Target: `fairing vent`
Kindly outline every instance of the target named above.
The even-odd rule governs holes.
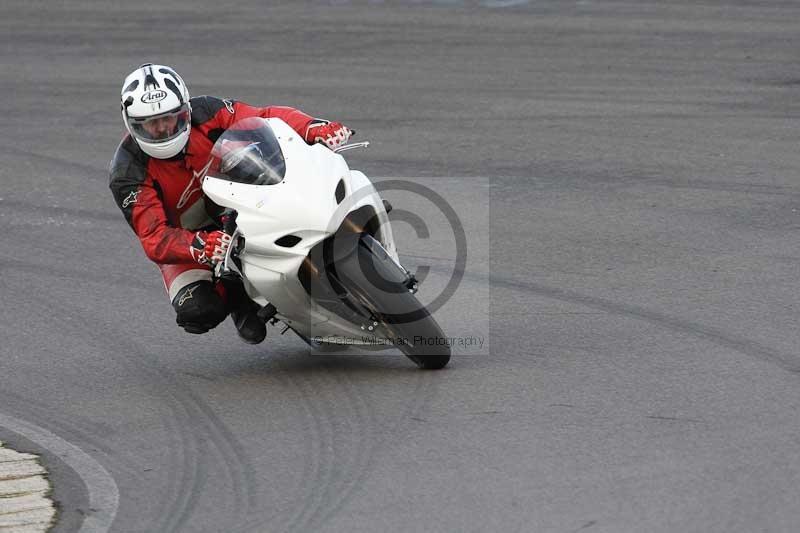
[[[299,243],[302,239],[300,237],[293,235],[286,235],[276,240],[275,244],[282,247],[289,248],[293,247]]]
[[[340,179],[337,185],[335,192],[335,196],[337,204],[341,204],[345,197],[346,192],[345,187],[344,180]]]

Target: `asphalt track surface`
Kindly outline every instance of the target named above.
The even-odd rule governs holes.
[[[669,2],[641,1],[448,1],[289,3],[278,7],[258,2],[55,2],[4,0],[0,20],[0,250],[0,421],[0,440],[44,455],[61,507],[60,532],[113,520],[112,531],[243,531],[267,532],[478,531],[797,531],[800,527],[800,345],[798,287],[800,61],[797,50],[800,4],[788,1]],[[296,337],[271,329],[267,342],[257,348],[240,343],[229,321],[206,336],[190,336],[177,329],[157,272],[144,256],[108,193],[106,166],[122,134],[117,97],[123,76],[145,60],[170,64],[180,71],[194,93],[236,98],[255,104],[284,104],[346,122],[374,145],[347,159],[373,177],[407,177],[442,194],[457,213],[468,237],[470,259],[456,295],[435,314],[449,335],[484,339],[483,347],[459,347],[448,369],[422,373],[400,355],[313,356]],[[430,221],[430,237],[420,239],[404,221],[396,225],[403,261],[432,268],[420,295],[431,298],[453,268],[452,233],[425,196],[387,192],[393,203]],[[119,490],[118,509],[102,485],[104,470]],[[84,460],[57,451],[54,441],[78,447]]]

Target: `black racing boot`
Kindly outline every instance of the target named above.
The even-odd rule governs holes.
[[[257,344],[262,342],[266,336],[266,323],[257,314],[261,307],[248,297],[240,281],[225,281],[225,287],[229,302],[231,318],[241,339],[250,344]]]
[[[235,325],[241,339],[250,344],[257,344],[262,342],[266,336],[266,324],[259,318],[257,314],[261,307],[250,299],[248,304],[231,311],[231,317]]]

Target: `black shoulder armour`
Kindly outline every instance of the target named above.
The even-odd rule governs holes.
[[[123,212],[127,222],[131,224],[133,204],[131,200],[136,198],[140,185],[146,180],[149,156],[142,151],[129,135],[122,140],[109,166],[110,176],[109,186],[117,204]]]
[[[119,180],[132,181],[136,183],[140,183],[144,181],[146,176],[146,170],[149,156],[143,152],[130,135],[126,135],[124,139],[121,141],[109,166],[110,176],[110,185],[113,187],[114,182]]]
[[[192,114],[191,121],[193,127],[197,127],[211,120],[222,108],[234,115],[233,100],[219,98],[211,96],[200,96],[191,98]]]

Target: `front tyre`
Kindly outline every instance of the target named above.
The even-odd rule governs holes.
[[[409,298],[413,298],[425,316],[410,324],[405,323],[395,324],[384,322],[385,327],[395,339],[404,339],[398,347],[407,357],[416,363],[419,368],[435,370],[443,368],[448,364],[451,356],[451,351],[446,337],[437,322],[419,302],[413,294],[408,293]]]
[[[352,298],[371,311],[402,352],[422,369],[441,369],[447,365],[451,356],[449,341],[435,320],[404,283],[408,276],[374,237],[366,234],[361,236],[356,247],[357,252],[335,263],[335,276]]]

